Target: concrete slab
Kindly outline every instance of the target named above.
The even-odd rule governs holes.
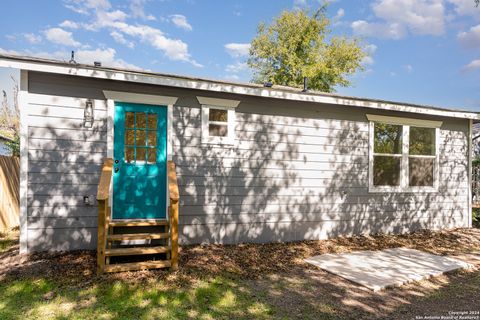
[[[452,258],[443,256],[439,256],[416,250],[405,248],[395,248],[376,251],[360,251],[348,253],[319,255],[304,260],[324,270],[337,275],[375,291],[381,290],[387,287],[403,285],[408,282],[421,280],[430,277],[439,275],[449,271],[464,268],[471,268],[474,266],[468,263]]]

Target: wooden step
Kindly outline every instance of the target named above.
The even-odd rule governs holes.
[[[106,265],[104,271],[107,272],[117,272],[128,271],[141,270],[161,268],[167,268],[171,266],[171,262],[168,260],[164,260],[166,261],[150,261],[142,262],[126,263]]]
[[[107,235],[107,241],[114,241],[133,240],[142,240],[163,239],[168,239],[169,237],[169,233],[133,233],[131,234],[113,234]]]
[[[144,247],[122,248],[114,248],[106,249],[105,252],[105,256],[119,256],[140,255],[153,254],[162,253],[166,253],[170,251],[172,247],[168,246],[156,246],[154,247]]]
[[[137,220],[133,219],[117,219],[119,220],[114,220],[110,221],[109,226],[114,227],[134,227],[139,226],[143,227],[150,226],[168,226],[169,224],[167,220],[163,219],[141,219]]]

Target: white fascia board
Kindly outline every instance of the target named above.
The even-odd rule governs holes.
[[[115,91],[110,91],[104,90],[103,92],[106,99],[121,102],[134,103],[154,105],[161,105],[163,106],[174,105],[178,99],[178,97],[164,96],[143,94]]]
[[[163,75],[149,75],[143,74],[133,71],[124,71],[79,67],[74,66],[70,67],[33,61],[23,61],[13,60],[6,58],[0,58],[0,67],[6,67],[32,71],[87,77],[120,81],[158,85],[215,92],[221,92],[253,96],[308,102],[360,107],[366,108],[387,110],[441,116],[480,120],[480,115],[472,112],[455,111],[435,109],[426,107],[406,105],[387,102],[345,97],[291,92],[267,88],[256,88],[238,84],[233,84],[202,80],[181,78]]]

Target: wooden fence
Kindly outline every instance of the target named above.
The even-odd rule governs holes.
[[[10,229],[19,225],[19,170],[20,172],[19,157],[14,157],[0,156],[0,230]]]

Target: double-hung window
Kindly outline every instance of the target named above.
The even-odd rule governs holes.
[[[201,113],[202,117],[202,143],[220,144],[227,145],[233,145],[235,140],[235,109],[241,101],[203,97],[197,97],[202,109]]]
[[[399,192],[435,192],[438,188],[438,180],[439,152],[438,148],[440,121],[423,120],[372,115],[366,115],[370,122],[369,134],[370,138],[369,155],[369,191],[374,192],[382,192],[386,191]]]

